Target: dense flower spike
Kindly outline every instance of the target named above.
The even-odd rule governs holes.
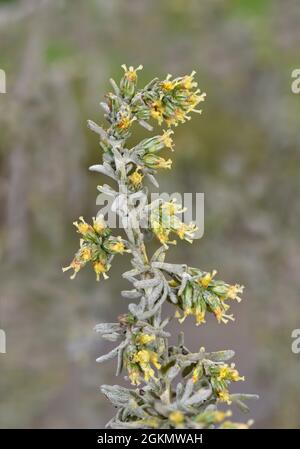
[[[189,120],[192,112],[202,113],[198,106],[206,97],[198,88],[194,70],[190,75],[174,78],[169,74],[163,81],[155,78],[142,89],[138,89],[138,72],[143,68],[123,65],[124,73],[119,84],[111,80],[112,90],[101,104],[109,124],[107,130],[89,120],[89,127],[99,135],[103,156],[103,163],[89,168],[107,176],[115,183],[116,188],[106,185],[97,188],[114,198],[112,210],[116,211],[123,225],[126,237],[115,237],[100,214],[90,225],[82,217],[74,223],[80,236],[80,247],[70,265],[62,270],[73,270],[72,279],[82,267],[91,263],[98,281],[102,275],[105,279],[115,255],[130,252],[132,268],[122,276],[132,284],[131,290],[122,290],[122,296],[130,300],[127,313],[118,317],[118,321],[114,323],[100,323],[94,328],[103,338],[116,344],[110,352],[97,358],[98,363],[117,358],[117,375],[123,372],[134,388],[129,389],[118,386],[102,386],[101,390],[117,409],[116,415],[107,425],[113,428],[161,428],[165,429],[248,428],[252,421],[243,424],[230,421],[231,411],[218,411],[219,403],[235,404],[245,411],[248,407],[243,402],[256,396],[230,393],[230,383],[244,380],[233,364],[226,363],[234,356],[233,350],[206,353],[204,347],[194,353],[188,350],[181,334],[177,345],[170,346],[168,342],[170,335],[166,329],[171,317],[163,317],[163,303],[168,300],[176,309],[176,315],[181,323],[191,314],[195,317],[197,325],[205,322],[207,313],[213,314],[219,323],[226,323],[234,317],[228,313],[230,299],[239,302],[243,287],[237,284],[232,285],[215,279],[216,271],[207,272],[181,264],[165,263],[166,252],[170,244],[176,243],[176,238],[192,243],[197,229],[193,223],[186,224],[182,219],[185,209],[174,200],[149,202],[145,180],[158,185],[155,176],[158,169],[171,169],[172,159],[164,157],[163,151],[174,151],[172,127]],[[152,123],[164,126],[163,132],[151,137],[146,137],[132,148],[126,148],[127,140],[131,135],[135,124],[139,124],[148,131],[152,130]],[[145,244],[145,235],[155,237],[161,245],[152,257],[148,256]]]

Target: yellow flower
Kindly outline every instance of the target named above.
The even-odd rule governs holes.
[[[171,159],[166,160],[163,158],[158,158],[157,164],[157,168],[171,169],[172,161]]]
[[[83,247],[80,252],[80,258],[85,262],[89,261],[90,260],[92,256],[92,252],[91,248],[87,247]]]
[[[130,81],[135,82],[137,78],[137,74],[136,72],[143,69],[143,67],[144,66],[140,65],[135,69],[131,65],[127,70],[127,67],[124,63],[121,67],[123,68],[125,72],[124,76]]]
[[[161,101],[159,100],[155,101],[154,101],[151,106],[151,116],[158,121],[159,124],[161,124],[163,120],[163,116],[164,108]]]
[[[143,371],[144,375],[144,379],[147,383],[152,377],[153,379],[155,374],[154,371],[149,365],[145,365],[145,367],[142,363],[141,367]]]
[[[173,152],[173,141],[171,137],[170,136],[174,133],[172,132],[174,131],[170,130],[165,131],[164,129],[162,136],[161,135],[161,140],[165,146],[167,148],[171,149]]]
[[[83,216],[79,217],[80,222],[75,221],[73,224],[76,228],[77,227],[79,233],[83,235],[83,236],[87,234],[88,232],[92,230],[91,226],[87,223],[85,221],[83,217],[81,217]]]
[[[103,248],[108,252],[112,254],[122,254],[125,252],[131,252],[129,251],[131,250],[127,249],[120,236],[116,237],[110,237],[103,242]]]
[[[173,215],[184,212],[186,210],[184,207],[183,209],[181,205],[176,204],[176,199],[173,200],[169,202],[164,202],[161,207],[162,207],[164,214],[164,209],[169,215]]]
[[[217,393],[218,397],[221,402],[225,402],[230,405],[233,402],[230,400],[230,396],[228,390],[224,390],[226,389],[222,390]]]
[[[197,311],[197,309],[194,313],[196,321],[196,325],[199,325],[206,322],[205,319],[205,310],[201,310]]]
[[[138,370],[137,369],[133,369],[129,371],[129,378],[131,382],[132,385],[139,385],[140,383],[140,374]]]
[[[220,368],[219,373],[217,379],[220,380],[225,379],[231,372],[230,366],[229,368],[228,365],[225,365]]]
[[[128,178],[131,183],[134,187],[139,187],[142,182],[144,176],[140,171],[139,169],[136,169]]]
[[[148,350],[139,350],[134,356],[134,362],[142,364],[146,364],[149,363],[150,359],[150,354]]]
[[[224,310],[221,309],[221,307],[216,307],[213,311],[216,317],[218,322],[220,323],[222,322],[226,324],[228,323],[228,320],[234,321],[234,319],[233,315],[226,315],[224,311]]]
[[[205,288],[207,288],[213,278],[217,273],[216,269],[215,271],[214,269],[212,273],[206,273],[198,282]]]
[[[101,273],[106,280],[109,277],[106,275],[106,271],[108,270],[108,267],[106,265],[99,261],[98,261],[94,263],[94,270],[96,274],[96,280],[99,281],[100,279],[100,278]]]
[[[196,228],[195,224],[191,223],[188,225],[181,223],[179,227],[176,230],[176,232],[180,239],[182,240],[184,239],[189,242],[192,243],[193,239],[193,235],[197,230],[197,226]]]
[[[184,123],[186,119],[189,120],[190,118],[186,116],[186,112],[183,110],[179,108],[176,108],[175,113],[175,118],[178,123],[179,121],[183,123]]]
[[[195,87],[197,87],[197,82],[194,81],[194,76],[196,73],[195,71],[191,71],[193,72],[189,75],[184,76],[180,83],[181,87],[184,89],[189,90]]]
[[[170,422],[175,426],[179,426],[183,424],[184,422],[184,414],[182,412],[178,411],[174,411],[170,413],[169,418]]]
[[[189,308],[189,307],[185,309],[182,317],[178,320],[180,323],[181,324],[184,322],[187,317],[188,316],[192,314],[193,313],[192,308]]]
[[[154,353],[156,352],[151,352],[150,359],[150,361],[159,371],[161,367],[161,365],[158,361],[158,354]]]
[[[155,340],[155,335],[145,334],[141,334],[137,336],[136,341],[139,344],[146,345],[150,343]]]
[[[74,270],[74,272],[70,277],[70,279],[74,279],[76,275],[82,267],[84,264],[79,259],[75,257],[69,266],[65,267],[62,268],[63,273],[64,272],[69,270],[72,269]]]
[[[172,81],[169,79],[173,76],[170,74],[168,74],[165,80],[161,82],[161,87],[165,90],[169,91],[173,90],[176,86],[176,81]]]
[[[238,284],[237,284],[230,286],[226,295],[226,299],[236,300],[240,303],[241,299],[238,295],[239,293],[243,293],[244,288],[245,287]]]
[[[117,127],[120,129],[125,130],[129,128],[133,120],[126,116],[125,116],[117,123]]]
[[[112,245],[112,250],[116,252],[120,253],[124,252],[125,248],[124,244],[122,242],[118,242]]]
[[[94,216],[93,219],[93,229],[99,234],[100,234],[106,229],[106,225],[105,223],[102,215],[100,215],[95,218]]]

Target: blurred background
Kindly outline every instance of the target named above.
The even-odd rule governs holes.
[[[300,327],[300,243],[299,239],[300,145],[299,123],[300,97],[291,92],[291,72],[300,65],[300,6],[298,0],[103,0],[10,0],[0,0],[0,68],[6,71],[8,93],[0,95],[0,171],[0,255],[1,259],[0,326],[7,335],[7,354],[0,354],[0,428],[102,427],[115,411],[100,393],[98,386],[103,383],[113,383],[114,361],[105,365],[96,365],[95,358],[109,348],[92,330],[98,322],[115,321],[117,314],[127,311],[127,301],[118,292],[129,285],[119,277],[129,265],[129,257],[118,258],[110,273],[110,281],[97,284],[90,269],[83,270],[73,282],[60,271],[71,259],[78,245],[78,237],[72,223],[80,214],[88,218],[96,214],[96,187],[105,180],[97,174],[88,172],[88,166],[101,160],[97,136],[86,128],[87,118],[103,123],[99,102],[109,88],[108,77],[121,77],[121,64],[144,65],[140,86],[156,76],[163,77],[168,73],[183,75],[195,69],[200,86],[207,94],[203,115],[176,129],[173,170],[160,173],[161,191],[205,192],[205,236],[193,246],[182,243],[170,251],[169,257],[172,262],[184,262],[206,270],[217,269],[221,279],[246,285],[244,302],[233,306],[236,322],[220,326],[210,317],[206,325],[196,328],[190,320],[185,322],[187,344],[195,350],[204,345],[208,350],[235,349],[237,366],[247,379],[234,390],[260,394],[260,400],[250,404],[255,427],[300,427],[300,356],[291,352],[291,330]],[[137,130],[137,138],[145,136],[146,130]],[[247,420],[247,416],[236,415],[236,419]]]

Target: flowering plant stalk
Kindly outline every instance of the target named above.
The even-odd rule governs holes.
[[[106,279],[115,255],[130,253],[132,268],[122,275],[132,284],[132,289],[120,292],[123,297],[136,301],[129,304],[127,313],[118,317],[116,322],[98,324],[95,329],[103,338],[118,343],[109,353],[98,358],[98,363],[117,358],[117,375],[124,371],[127,379],[131,382],[132,388],[102,385],[101,390],[117,409],[117,414],[106,424],[112,428],[247,428],[250,424],[230,422],[231,411],[218,411],[218,403],[236,404],[244,411],[249,410],[243,401],[257,396],[245,394],[230,394],[229,387],[231,383],[244,380],[233,364],[227,363],[235,354],[230,350],[207,353],[203,347],[197,352],[192,352],[185,346],[183,333],[179,334],[178,345],[169,345],[168,340],[170,336],[167,327],[172,317],[165,317],[161,311],[166,300],[173,305],[175,317],[182,323],[188,316],[193,316],[197,326],[205,322],[207,314],[213,314],[220,324],[235,319],[228,312],[230,300],[239,301],[244,288],[237,284],[231,285],[215,278],[217,271],[209,272],[182,264],[168,263],[165,259],[170,244],[176,243],[173,237],[193,243],[197,227],[193,223],[185,224],[179,218],[184,208],[172,200],[168,202],[161,199],[150,202],[148,189],[144,183],[145,179],[158,187],[155,176],[158,169],[171,169],[172,160],[161,157],[160,152],[165,148],[173,151],[172,128],[189,120],[191,112],[202,113],[197,107],[205,98],[205,93],[201,93],[194,79],[195,72],[182,77],[173,78],[169,74],[164,80],[154,79],[142,89],[137,89],[137,72],[143,68],[123,67],[124,74],[119,84],[110,79],[113,91],[106,95],[106,101],[101,104],[109,125],[107,130],[89,120],[89,127],[99,135],[100,145],[103,150],[103,163],[89,168],[94,171],[107,175],[114,183],[114,188],[108,185],[98,186],[99,191],[113,197],[112,208],[120,218],[126,237],[114,236],[100,212],[90,225],[81,217],[79,221],[74,223],[80,236],[80,247],[70,265],[62,270],[73,269],[72,279],[86,264],[91,264],[99,281],[101,276]],[[138,123],[148,131],[152,131],[151,120],[167,127],[161,134],[146,138],[130,149],[125,145],[132,133],[134,124]],[[161,244],[150,258],[145,243],[145,236],[151,234]]]

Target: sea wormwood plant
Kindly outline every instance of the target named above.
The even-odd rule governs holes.
[[[101,323],[94,328],[103,338],[118,344],[109,353],[98,358],[98,363],[117,358],[117,376],[124,370],[133,387],[102,385],[101,390],[117,409],[117,413],[106,426],[113,428],[187,428],[191,429],[214,428],[247,428],[250,424],[230,422],[231,411],[218,411],[218,403],[236,404],[244,411],[249,410],[243,401],[257,396],[248,394],[230,394],[229,389],[231,382],[244,381],[233,364],[226,363],[235,355],[231,350],[208,353],[201,347],[198,352],[192,352],[185,346],[182,332],[176,345],[169,345],[167,326],[171,318],[163,316],[162,309],[166,300],[174,306],[175,315],[181,324],[188,316],[194,316],[197,325],[204,323],[207,314],[213,314],[220,324],[235,319],[228,312],[230,300],[239,300],[244,287],[237,284],[231,285],[215,278],[216,271],[208,272],[182,264],[169,263],[165,261],[166,252],[174,236],[192,243],[196,229],[194,224],[185,224],[178,218],[184,209],[174,201],[149,201],[149,192],[144,183],[145,178],[158,187],[155,176],[158,169],[170,169],[172,160],[162,158],[159,152],[165,148],[173,151],[172,128],[189,120],[191,112],[201,112],[197,107],[205,98],[205,93],[201,93],[194,79],[195,72],[182,77],[173,78],[169,74],[164,80],[154,79],[142,89],[137,89],[137,73],[142,67],[135,68],[123,65],[124,73],[119,84],[110,79],[113,91],[106,94],[106,101],[101,103],[109,126],[105,129],[90,121],[88,126],[98,134],[103,152],[103,164],[93,166],[89,169],[106,175],[114,182],[114,188],[107,185],[99,186],[98,190],[113,197],[112,210],[118,214],[127,237],[114,236],[100,212],[90,225],[81,217],[75,225],[80,236],[80,247],[70,265],[62,270],[73,269],[72,279],[87,263],[92,265],[98,281],[102,275],[106,279],[114,256],[130,252],[132,268],[122,276],[132,284],[132,289],[120,292],[123,297],[136,301],[129,304],[127,314],[121,315],[115,323]],[[126,140],[130,137],[135,123],[141,124],[147,131],[152,131],[151,119],[167,128],[161,134],[146,138],[130,149],[126,147]],[[150,233],[157,239],[160,246],[150,259],[145,246],[145,235]]]

